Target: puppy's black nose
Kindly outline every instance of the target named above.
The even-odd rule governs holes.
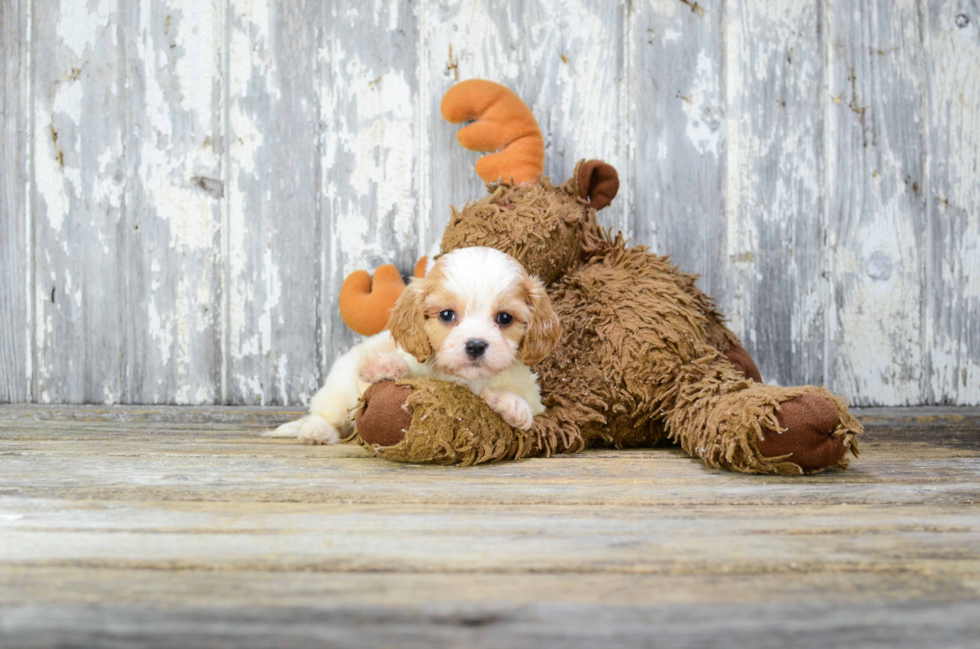
[[[468,356],[473,359],[477,359],[483,355],[488,345],[487,342],[481,339],[470,339],[465,344],[465,351]]]

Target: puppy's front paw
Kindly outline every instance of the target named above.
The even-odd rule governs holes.
[[[371,384],[386,380],[395,380],[409,376],[409,367],[403,359],[394,354],[383,352],[375,352],[362,359],[358,368],[358,374],[361,381]]]
[[[533,421],[533,415],[527,401],[515,393],[506,391],[487,390],[483,396],[488,405],[510,426],[523,430],[529,430]]]
[[[319,445],[326,444],[337,444],[340,440],[340,435],[339,431],[322,417],[316,415],[312,415],[305,418],[299,431],[298,438],[302,443]]]

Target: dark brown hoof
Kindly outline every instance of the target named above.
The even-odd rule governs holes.
[[[746,350],[740,345],[731,345],[724,353],[730,363],[747,377],[759,383],[762,382],[761,374],[753,360]]]
[[[364,406],[355,415],[355,424],[358,435],[367,443],[383,446],[392,446],[398,444],[404,437],[411,423],[413,415],[411,409],[402,407],[413,392],[413,387],[397,385],[389,380],[371,385],[363,396]]]
[[[761,453],[767,457],[790,455],[786,460],[796,464],[805,470],[821,469],[837,464],[845,455],[847,448],[840,440],[830,436],[840,422],[836,404],[819,394],[808,393],[781,404],[775,415],[783,432],[765,431],[765,438],[759,440],[758,447]]]

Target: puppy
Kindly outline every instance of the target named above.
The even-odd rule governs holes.
[[[562,329],[541,282],[527,274],[518,261],[504,253],[488,247],[461,248],[440,257],[422,278],[415,278],[398,298],[389,320],[387,330],[364,341],[336,360],[323,386],[312,399],[309,416],[280,426],[272,435],[278,437],[298,437],[306,443],[335,443],[349,434],[357,401],[369,385],[380,381],[425,376],[462,384],[481,397],[509,425],[524,430],[530,429],[534,416],[544,411],[535,374],[528,368],[549,355],[559,338]]]

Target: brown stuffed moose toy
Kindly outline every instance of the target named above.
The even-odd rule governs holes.
[[[627,246],[622,234],[613,236],[598,224],[597,212],[612,202],[620,185],[615,168],[599,160],[579,161],[570,180],[556,186],[542,175],[545,145],[532,113],[521,99],[501,84],[472,79],[457,84],[446,93],[441,106],[443,117],[453,123],[472,122],[457,133],[462,147],[492,153],[479,160],[475,170],[488,185],[488,195],[453,212],[441,241],[441,254],[471,246],[493,247],[511,255],[543,283],[562,327],[562,337],[549,355],[532,368],[538,375],[545,412],[535,417],[529,431],[511,428],[468,388],[428,378],[381,382],[366,388],[355,414],[354,438],[378,456],[393,461],[462,465],[574,452],[593,447],[647,447],[669,439],[710,466],[748,473],[795,474],[848,466],[848,454],[858,455],[856,436],[862,429],[841,400],[819,386],[780,387],[764,384],[754,362],[692,277],[642,246]],[[404,285],[394,268],[381,268],[372,279],[363,271],[348,278],[342,291],[341,313],[352,328],[367,335],[379,332]],[[310,416],[280,428],[311,441],[337,441],[300,432],[331,414],[317,410],[324,400],[313,399]],[[415,275],[425,273],[422,261]]]

